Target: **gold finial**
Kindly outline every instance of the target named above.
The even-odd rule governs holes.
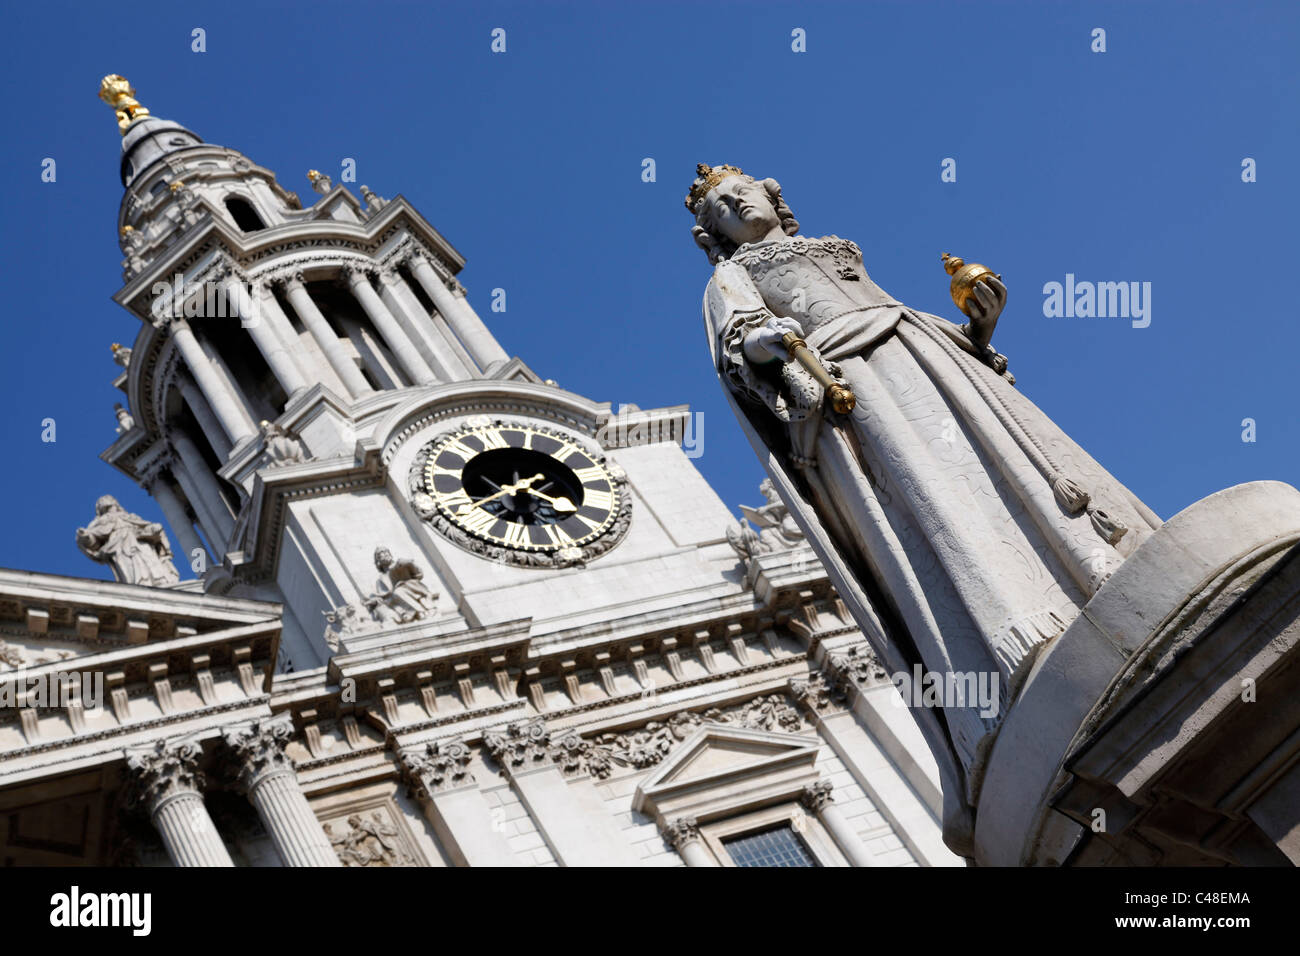
[[[131,124],[137,119],[150,115],[149,110],[141,105],[135,98],[135,90],[125,78],[116,74],[109,74],[102,79],[98,96],[116,111],[120,131],[124,135]]]
[[[310,182],[314,184],[321,174],[316,170],[310,168],[307,172],[307,176]]]
[[[737,167],[726,165],[714,167],[700,162],[697,166],[697,178],[685,200],[686,208],[693,212],[697,202],[724,179],[736,175],[743,175],[743,171]]]
[[[134,227],[130,225],[124,225],[119,231],[121,236],[124,236],[129,233],[134,232]]]
[[[110,347],[111,351],[115,353],[122,348],[121,343],[112,343]]]

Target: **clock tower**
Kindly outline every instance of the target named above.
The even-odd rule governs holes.
[[[948,864],[958,861],[939,842],[937,771],[906,711],[888,704],[892,690],[799,532],[774,498],[738,523],[680,446],[703,437],[686,407],[620,409],[565,390],[507,352],[471,305],[459,280],[464,258],[402,195],[387,199],[311,171],[308,204],[253,159],[144,110],[123,78],[105,77],[101,94],[119,116],[123,197],[118,222],[125,283],[113,298],[139,321],[130,349],[114,347],[127,407],[119,436],[101,457],[152,494],[170,529],[183,592],[278,605],[280,636],[267,707],[294,724],[288,750],[304,793],[345,865],[731,863],[761,858],[762,833],[816,865]]]

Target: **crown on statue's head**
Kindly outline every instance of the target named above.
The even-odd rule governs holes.
[[[713,167],[700,162],[697,166],[697,178],[685,200],[686,208],[693,213],[697,202],[724,179],[735,175],[744,175],[740,168],[729,165],[724,165]]]

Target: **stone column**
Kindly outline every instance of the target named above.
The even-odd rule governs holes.
[[[285,280],[286,294],[295,312],[316,341],[331,366],[353,398],[372,394],[373,390],[356,365],[343,349],[341,341],[313,301],[304,284],[302,273],[297,273]]]
[[[580,738],[571,733],[553,743],[543,721],[537,718],[518,722],[484,734],[484,745],[505,772],[556,858],[564,866],[638,866],[640,861],[598,793],[587,778],[578,761]]]
[[[203,748],[194,739],[159,741],[150,746],[127,749],[124,754],[132,788],[131,801],[144,806],[160,836],[169,857],[175,866],[234,866],[230,856],[206,809],[201,792],[203,777],[196,767]]]
[[[346,281],[353,294],[411,381],[416,384],[433,384],[438,380],[396,319],[384,304],[370,283],[368,271],[354,266],[349,266],[344,269]]]
[[[241,320],[241,325],[247,330],[287,397],[307,388],[308,384],[273,325],[274,317],[263,309],[265,298],[259,294],[256,304],[239,279],[232,276],[223,280],[222,287],[227,297],[227,301],[233,304]]]
[[[502,833],[494,825],[494,817],[468,767],[471,754],[469,748],[461,741],[440,741],[419,746],[403,748],[398,755],[405,778],[443,846],[458,866],[518,866],[519,862]]]
[[[342,866],[328,838],[302,792],[291,760],[284,752],[285,745],[293,736],[292,718],[286,713],[274,717],[224,728],[222,732],[225,742],[239,762],[238,775],[239,784],[253,804],[281,859],[286,866]]]
[[[196,548],[202,554],[206,555],[206,549],[194,528],[183,503],[176,494],[165,476],[160,473],[150,484],[148,490],[151,495],[159,504],[184,555],[184,564],[191,566]]]
[[[801,804],[820,820],[830,834],[835,843],[848,859],[851,865],[857,867],[875,866],[872,856],[850,824],[833,802],[831,782],[826,779],[804,786],[801,796]]]
[[[936,789],[931,803],[876,737],[874,726],[870,731],[860,723],[856,710],[865,695],[857,681],[870,684],[870,693],[895,694],[895,689],[865,645],[858,645],[851,652],[832,654],[827,666],[834,676],[833,684],[820,672],[814,672],[807,680],[790,680],[791,694],[804,706],[811,722],[921,866],[961,866],[965,863],[943,843],[940,816],[933,808],[940,800]],[[912,721],[905,708],[882,704],[905,720]]]
[[[410,257],[412,272],[445,320],[464,345],[469,354],[482,370],[495,363],[508,360],[508,356],[497,342],[483,322],[470,306],[464,296],[450,290],[423,253],[415,252]]]
[[[664,835],[673,846],[688,867],[715,867],[719,865],[710,850],[705,846],[696,818],[687,816],[674,819],[662,827]]]
[[[212,530],[227,541],[233,531],[234,520],[222,494],[218,480],[192,439],[183,431],[175,429],[167,436],[175,450],[185,472],[194,484],[199,497],[197,502],[191,497],[191,503],[205,510],[215,526]]]
[[[380,269],[381,299],[398,318],[423,358],[441,381],[454,381],[472,376],[474,370],[465,363],[470,359],[460,360],[446,339],[433,324],[399,272],[394,267]]]
[[[213,368],[209,359],[195,337],[193,331],[184,319],[173,319],[170,331],[185,363],[230,441],[235,444],[253,436],[255,431],[240,401],[228,388]]]
[[[221,461],[228,459],[232,446],[229,439],[202,393],[190,376],[186,374],[179,374],[176,379],[176,384],[186,405],[195,417],[217,456]]]

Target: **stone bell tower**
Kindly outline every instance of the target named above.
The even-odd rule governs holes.
[[[126,369],[115,382],[129,397],[128,426],[102,457],[144,487],[159,503],[172,533],[179,568],[191,565],[206,592],[269,600],[285,605],[281,669],[319,667],[339,645],[387,626],[425,622],[489,624],[550,610],[557,621],[575,609],[596,616],[612,595],[658,607],[700,576],[698,545],[723,542],[732,517],[677,446],[688,418],[684,407],[647,412],[626,408],[611,428],[609,408],[563,390],[508,356],[469,303],[457,279],[464,258],[402,197],[384,200],[362,185],[363,202],[316,170],[309,173],[316,201],[307,207],[266,169],[232,148],[206,143],[192,131],[141,108],[123,78],[109,77],[100,93],[120,117],[123,196],[118,223],[125,283],[113,298],[141,321],[135,342],[114,355]],[[388,570],[374,563],[381,547],[394,559]]]

